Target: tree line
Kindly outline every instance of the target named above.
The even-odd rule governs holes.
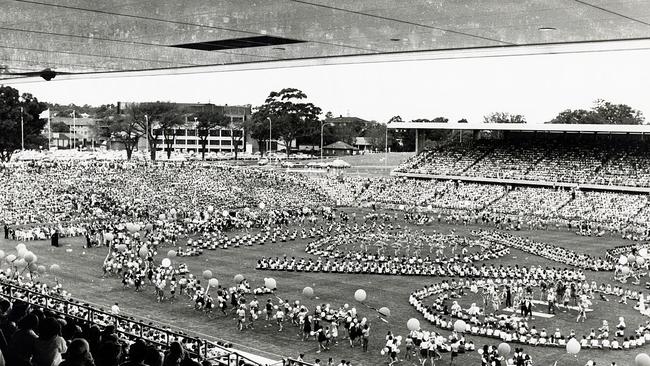
[[[50,104],[38,101],[32,94],[19,94],[18,90],[8,86],[0,86],[0,160],[8,161],[14,151],[21,148],[21,114],[23,119],[25,148],[30,149],[43,148],[47,143],[47,137],[42,134],[47,121],[38,117],[41,112],[49,108],[61,115],[69,115],[73,110],[90,114],[99,122],[98,134],[123,144],[129,159],[143,137],[147,140],[152,160],[156,160],[156,153],[160,143],[169,159],[173,147],[175,130],[189,122],[194,121],[201,154],[205,158],[210,131],[217,129],[241,130],[246,132],[230,134],[231,142],[235,149],[235,159],[246,134],[257,140],[261,152],[265,153],[269,139],[283,143],[288,156],[292,151],[292,146],[319,146],[322,131],[324,145],[341,140],[352,145],[355,137],[365,137],[375,151],[384,151],[386,144],[391,151],[412,151],[415,146],[415,134],[413,130],[394,129],[387,133],[387,124],[404,121],[400,116],[394,116],[385,124],[373,121],[351,120],[338,123],[330,111],[321,119],[322,109],[311,102],[303,91],[293,88],[285,88],[279,91],[272,91],[261,105],[255,108],[250,118],[234,120],[226,116],[218,109],[208,108],[198,111],[188,111],[171,102],[135,103],[120,111],[111,103],[99,107]],[[591,110],[564,110],[548,123],[642,124],[645,120],[641,112],[626,105],[597,100]],[[502,112],[496,112],[485,115],[483,123],[526,123],[524,116]],[[454,131],[440,131],[427,132],[427,138],[435,140],[446,140],[454,138]],[[412,121],[418,123],[448,123],[447,117],[435,117],[431,119],[419,118]],[[53,126],[51,130],[65,132],[66,125]],[[465,118],[458,123],[468,123]]]

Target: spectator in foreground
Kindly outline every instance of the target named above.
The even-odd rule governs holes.
[[[184,357],[184,352],[182,347],[179,342],[171,342],[169,351],[165,355],[163,366],[180,366],[181,363]]]
[[[77,338],[73,339],[69,346],[67,351],[64,355],[64,361],[58,366],[95,366],[93,358],[90,352],[90,347],[88,343],[85,339]]]
[[[35,343],[39,336],[35,332],[39,324],[38,317],[32,313],[23,318],[19,325],[19,330],[14,333],[9,343],[9,349],[12,350],[8,363],[12,365],[21,366],[31,366],[31,359],[34,352]]]
[[[121,366],[141,366],[146,365],[144,361],[147,356],[147,347],[145,343],[141,339],[137,339],[130,347],[128,353],[128,361],[121,364]]]
[[[58,366],[62,360],[62,354],[67,351],[67,347],[65,341],[61,336],[61,325],[54,317],[48,317],[41,322],[39,334],[39,338],[35,340],[34,352],[32,360],[32,366]]]

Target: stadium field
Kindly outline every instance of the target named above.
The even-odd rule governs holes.
[[[304,353],[306,361],[313,361],[316,357],[326,361],[331,356],[337,364],[341,359],[351,360],[353,365],[379,365],[387,363],[387,358],[380,355],[388,330],[405,337],[408,333],[406,323],[409,318],[416,317],[424,329],[436,330],[407,302],[410,292],[442,278],[403,276],[258,271],[254,268],[259,257],[308,257],[303,251],[308,240],[205,251],[202,256],[174,258],[175,263],[187,263],[191,272],[198,276],[206,269],[210,269],[223,286],[234,286],[233,277],[237,274],[243,274],[253,287],[261,287],[266,276],[277,279],[278,287],[275,295],[291,301],[298,300],[312,309],[319,304],[329,303],[336,307],[346,303],[355,308],[372,323],[369,350],[366,354],[358,347],[351,349],[346,340],[317,355],[318,344],[312,341],[302,342],[297,328],[287,324],[281,333],[274,324],[265,328],[266,322],[261,318],[255,323],[255,329],[239,332],[234,315],[223,316],[215,313],[214,319],[194,310],[192,301],[182,295],[174,301],[157,302],[151,285],[141,292],[123,288],[119,278],[115,277],[102,278],[102,263],[107,251],[106,247],[85,249],[81,238],[61,238],[61,248],[50,247],[47,241],[28,242],[28,247],[39,256],[39,263],[49,265],[57,262],[62,268],[59,280],[74,297],[107,308],[117,301],[123,314],[163,324],[212,339],[230,341],[237,348],[276,360]],[[608,303],[597,298],[593,300],[593,309],[585,323],[575,323],[576,312],[561,313],[550,319],[536,319],[531,322],[539,330],[561,328],[565,335],[572,328],[579,334],[588,334],[591,329],[597,329],[604,318],[614,325],[618,316],[624,316],[630,330],[647,320],[629,304],[625,306],[618,303],[618,298],[610,298]],[[620,365],[632,360],[639,350],[608,352],[584,349],[575,358],[567,354],[564,348],[523,346],[538,365],[582,365],[589,359],[597,360],[600,366],[615,362]],[[631,243],[614,237],[607,236],[600,238],[578,236],[570,231],[523,231],[514,233],[596,256],[603,255],[607,248]],[[512,249],[510,254],[492,262],[497,265],[529,265],[558,266],[555,262]],[[355,301],[353,294],[360,287],[368,293],[367,305],[378,308],[384,306],[392,310],[387,324],[379,319],[376,312]],[[418,230],[446,232],[453,230],[460,235],[469,235],[471,230],[485,227],[436,224],[417,226]],[[477,352],[462,355],[453,362],[458,365],[477,364],[481,361]],[[611,272],[587,272],[587,281],[611,282]],[[498,345],[498,340],[474,336],[467,336],[479,349],[485,344]],[[8,252],[16,245],[16,241],[0,240],[0,248]],[[315,298],[309,299],[302,295],[302,290],[306,285],[314,288]],[[345,211],[356,212],[359,217],[368,212],[362,209],[352,208]],[[449,364],[450,354],[444,354],[439,364]],[[402,365],[418,364],[417,359],[398,362]],[[51,274],[46,274],[44,281],[51,283],[55,280]],[[539,305],[534,311],[545,312],[545,305]],[[269,295],[258,296],[261,305]],[[166,253],[169,247],[162,247],[159,252]],[[513,343],[512,349],[520,345]]]

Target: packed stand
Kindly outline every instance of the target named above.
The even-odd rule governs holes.
[[[639,187],[650,187],[650,152],[643,143],[631,141],[609,141],[585,138],[581,139],[561,138],[546,140],[534,140],[524,137],[508,140],[485,140],[462,146],[455,145],[442,147],[420,153],[396,168],[396,172],[421,174],[521,180],[559,183],[609,185]]]

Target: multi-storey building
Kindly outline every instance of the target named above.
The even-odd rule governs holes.
[[[189,152],[199,153],[201,149],[201,142],[199,136],[199,132],[196,128],[196,121],[192,119],[192,114],[201,111],[208,109],[219,112],[228,118],[233,122],[242,122],[248,120],[251,116],[252,110],[251,105],[236,106],[207,104],[196,103],[194,104],[186,103],[177,103],[178,108],[185,114],[186,124],[173,129],[173,134],[171,147],[172,151],[184,153]],[[230,152],[234,152],[236,145],[239,152],[252,152],[251,138],[244,136],[244,131],[240,129],[216,128],[209,131],[207,138],[206,152],[222,152],[226,153]],[[168,148],[164,140],[163,134],[158,125],[153,120],[152,125],[153,135],[156,136],[156,149],[159,151],[164,151]],[[118,111],[128,106],[128,103],[118,102]],[[142,139],[140,149],[146,149],[146,139]]]
[[[175,103],[178,108],[185,116],[186,121],[183,125],[173,129],[173,134],[171,147],[172,151],[184,153],[189,152],[199,153],[201,148],[199,132],[196,128],[196,121],[192,119],[192,114],[203,111],[208,110],[219,112],[229,118],[234,122],[240,122],[248,120],[250,118],[252,111],[251,105],[236,105],[232,106],[226,105],[221,106],[209,103]],[[250,151],[249,142],[243,134],[242,130],[223,128],[217,128],[209,132],[206,148],[208,152],[233,152],[236,145],[240,151]],[[163,152],[167,149],[162,132],[154,121],[152,121],[152,132],[156,139],[156,149]],[[117,102],[118,114],[133,103],[127,102]],[[147,138],[140,139],[138,148],[142,150],[148,149]],[[148,103],[139,103],[141,105]]]
[[[233,152],[236,145],[240,151],[246,151],[246,137],[242,135],[244,131],[240,129],[234,129],[221,128],[210,130],[208,135],[206,148],[208,152]],[[201,144],[199,136],[199,132],[196,128],[196,123],[193,121],[189,121],[184,125],[173,129],[172,148],[174,152],[200,152]],[[157,136],[157,151],[164,151],[167,147],[164,140],[162,131],[154,123],[153,130],[154,136]]]
[[[97,146],[101,143],[100,138],[97,128],[97,121],[92,118],[77,118],[57,116],[52,116],[50,122],[52,125],[63,124],[67,127],[67,131],[63,132],[52,132],[51,137],[51,145],[60,148],[85,147],[92,147]],[[46,126],[46,129],[44,133],[47,137],[49,133],[47,129],[50,126]]]

